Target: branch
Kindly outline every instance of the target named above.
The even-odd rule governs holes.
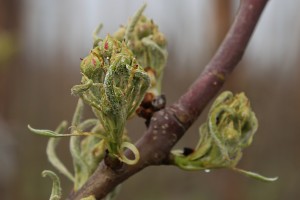
[[[210,62],[209,62],[204,71],[184,95],[182,95],[178,101],[172,105],[154,114],[151,119],[149,127],[145,133],[136,144],[136,146],[140,152],[140,159],[138,163],[131,166],[124,164],[118,169],[114,170],[106,166],[104,162],[100,163],[97,169],[94,173],[79,191],[71,192],[68,199],[77,200],[87,196],[94,195],[97,199],[101,199],[107,195],[116,186],[134,174],[146,167],[152,165],[159,165],[167,163],[169,153],[172,148],[183,135],[186,131],[197,118],[205,107],[221,88],[226,79],[241,59],[262,12],[268,0],[242,0],[239,10],[233,23],[223,42]],[[128,157],[133,156],[129,150],[125,152]]]

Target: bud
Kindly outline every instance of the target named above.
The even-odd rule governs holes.
[[[83,75],[82,84],[73,87],[73,93],[78,95],[88,104],[93,107],[93,110],[101,122],[105,131],[106,135],[103,136],[110,155],[119,159],[129,164],[134,164],[139,156],[136,147],[127,141],[124,141],[123,137],[125,122],[135,111],[142,101],[146,91],[149,87],[150,83],[149,77],[142,67],[138,64],[131,51],[124,42],[121,42],[108,35],[104,40],[99,42],[98,44],[82,62],[81,69]],[[128,160],[123,153],[123,148],[129,148],[135,155],[136,160]]]
[[[112,57],[112,55],[120,52],[121,50],[121,43],[114,39],[109,35],[99,44],[100,53],[104,59],[106,59]]]
[[[80,65],[80,67],[81,73],[89,79],[93,80],[96,83],[99,78],[103,72],[104,61],[102,57],[98,56],[100,52],[98,47],[97,47],[92,50],[91,51],[89,55],[83,59]]]
[[[137,60],[137,63],[146,68],[151,68],[151,70],[155,75],[155,81],[151,81],[150,93],[151,91],[155,95],[159,95],[161,91],[161,82],[164,68],[166,63],[167,57],[166,45],[167,43],[165,38],[163,34],[159,30],[157,25],[150,19],[142,15],[142,13],[146,6],[143,6],[135,15],[132,19],[130,19],[127,26],[122,26],[114,33],[113,37],[120,41],[124,40],[135,56]]]
[[[242,156],[242,150],[251,144],[253,136],[257,129],[258,125],[257,119],[250,106],[250,102],[243,92],[234,96],[231,92],[227,91],[221,94],[215,101],[210,109],[207,121],[203,124],[201,126],[199,130],[200,134],[200,139],[194,151],[186,155],[181,151],[173,151],[174,159],[174,163],[179,167],[186,170],[202,170],[218,168],[230,168],[255,178],[266,181],[271,181],[276,180],[264,177],[260,175],[235,168]]]

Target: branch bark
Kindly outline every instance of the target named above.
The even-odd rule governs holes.
[[[269,0],[241,0],[241,5],[233,23],[223,42],[212,59],[208,64],[203,72],[188,90],[188,91],[179,98],[179,100],[172,105],[154,114],[151,119],[149,127],[145,133],[135,145],[139,149],[141,158],[137,164],[129,166],[124,164],[119,169],[114,170],[106,166],[104,162],[100,163],[97,169],[82,188],[75,192],[71,192],[68,199],[77,200],[88,196],[93,195],[98,199],[102,199],[116,186],[131,176],[148,166],[153,165],[161,165],[167,163],[168,157],[171,149],[183,135],[186,131],[198,117],[202,111],[212,98],[218,93],[226,79],[241,59],[248,43],[264,8]],[[126,151],[127,156],[134,156],[128,151]]]

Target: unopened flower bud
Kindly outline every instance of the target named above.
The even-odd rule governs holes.
[[[127,141],[123,141],[123,136],[125,123],[128,118],[133,115],[143,99],[146,92],[150,85],[150,78],[141,66],[137,62],[131,51],[124,42],[121,42],[108,35],[104,40],[100,40],[99,46],[96,46],[86,58],[82,61],[81,70],[83,75],[82,84],[73,87],[73,93],[78,95],[88,104],[93,107],[95,113],[101,122],[106,133],[105,138],[108,150],[111,155],[129,164],[133,164],[137,161],[139,157],[137,149],[132,144]],[[123,148],[129,148],[135,155],[135,160],[130,160],[125,157],[123,153]]]
[[[267,178],[260,175],[235,168],[242,156],[242,150],[251,144],[253,136],[257,129],[258,123],[255,115],[250,106],[250,102],[243,92],[234,96],[231,92],[227,91],[221,94],[215,101],[210,109],[207,120],[204,124],[202,124],[199,130],[200,134],[200,139],[196,147],[192,153],[185,155],[180,151],[173,151],[175,165],[176,165],[183,169],[190,170],[201,170],[219,168],[230,168],[255,178],[266,181],[272,181],[276,179],[272,178]]]
[[[112,36],[120,41],[126,40],[125,41],[128,46],[132,51],[136,58],[138,63],[139,64],[144,67],[151,68],[155,73],[155,81],[151,81],[152,83],[149,92],[153,92],[157,95],[159,95],[161,91],[161,82],[164,68],[166,63],[167,57],[166,44],[166,40],[163,34],[158,30],[158,26],[150,19],[142,15],[145,6],[143,6],[129,22],[127,26],[123,26]]]

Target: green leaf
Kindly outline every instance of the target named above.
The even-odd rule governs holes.
[[[271,177],[273,178],[263,176],[259,174],[254,172],[248,171],[242,169],[236,168],[232,168],[233,170],[245,175],[252,178],[262,181],[269,182],[273,182],[277,180],[279,178],[277,177]]]
[[[50,138],[47,145],[46,151],[48,158],[49,161],[59,172],[63,174],[67,177],[73,182],[74,182],[74,177],[60,160],[57,155],[55,151],[56,148],[61,138]],[[57,134],[61,134],[66,130],[67,126],[67,122],[65,121],[63,121],[58,127],[55,131]]]
[[[84,121],[79,124],[78,127],[79,130],[84,130],[91,127],[95,126],[99,123],[99,119],[88,119]]]
[[[71,137],[70,140],[70,146],[69,146],[73,161],[74,171],[75,174],[74,191],[76,191],[83,185],[87,178],[89,174],[88,169],[88,167],[81,155],[80,143],[81,141],[79,137]],[[73,116],[72,123],[71,133],[78,132],[76,129],[80,123],[81,118],[83,111],[84,106],[83,101],[79,99]]]
[[[135,14],[130,22],[130,23],[127,28],[125,33],[125,37],[124,37],[126,42],[128,42],[130,38],[134,36],[132,35],[135,27],[138,21],[142,15],[142,14],[145,9],[147,5],[146,2]]]
[[[76,131],[74,133],[68,134],[61,134],[51,130],[39,129],[32,128],[29,124],[28,126],[28,129],[32,132],[39,135],[49,137],[64,137],[77,136],[88,135],[85,132],[83,133]]]
[[[48,158],[49,162],[61,173],[65,175],[67,177],[73,182],[74,182],[74,177],[60,160],[57,155],[55,151],[56,148],[60,140],[60,138],[50,138],[47,145],[46,151]],[[67,127],[67,122],[65,121],[63,121],[58,127],[55,132],[59,134],[63,133]]]
[[[51,195],[49,199],[50,200],[60,200],[62,196],[61,186],[60,184],[60,180],[58,176],[53,172],[49,170],[45,170],[42,172],[42,176],[45,177],[47,176],[51,178],[53,182],[52,188]]]
[[[96,28],[93,33],[92,35],[93,39],[93,48],[95,48],[98,44],[100,40],[101,42],[101,38],[98,36],[100,32],[103,27],[103,25],[101,22]]]

